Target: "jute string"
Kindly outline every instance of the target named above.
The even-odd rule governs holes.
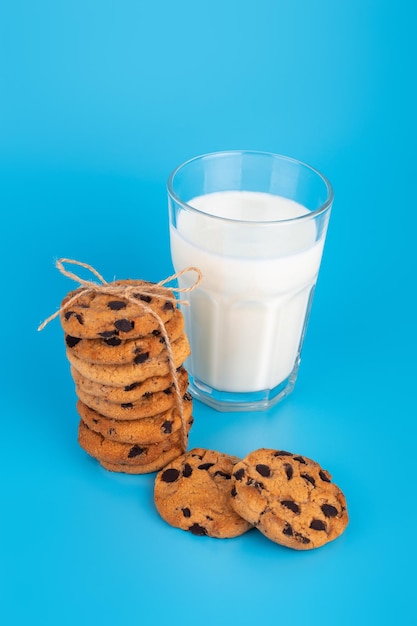
[[[157,322],[160,331],[165,341],[168,357],[169,368],[173,381],[175,391],[177,408],[180,416],[182,427],[182,446],[185,453],[187,447],[187,427],[184,414],[183,399],[180,388],[177,370],[171,343],[163,321],[159,315],[145,302],[136,296],[141,296],[162,299],[176,304],[189,305],[187,301],[172,296],[170,292],[180,293],[191,292],[199,285],[202,279],[202,273],[198,268],[190,266],[158,283],[146,283],[142,285],[133,285],[108,283],[91,265],[67,258],[61,258],[56,261],[56,266],[63,275],[75,281],[81,285],[75,294],[53,314],[40,324],[38,331],[42,330],[47,324],[73,305],[83,296],[90,293],[105,294],[117,297],[134,305],[153,316]],[[197,280],[189,287],[182,288],[164,286],[190,271],[196,272]],[[64,267],[64,263],[81,266],[91,272],[101,283],[98,283],[84,279]]]

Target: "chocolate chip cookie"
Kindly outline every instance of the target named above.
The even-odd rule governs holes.
[[[182,453],[181,449],[174,447],[158,456],[154,461],[138,465],[133,465],[122,463],[111,463],[99,458],[97,460],[103,468],[109,471],[130,474],[146,474],[156,472],[165,466]]]
[[[236,464],[233,470],[231,494],[232,498],[231,505],[235,511],[258,529],[267,537],[278,544],[300,550],[317,548],[337,538],[345,529],[348,523],[348,516],[345,497],[341,490],[332,482],[330,474],[314,461],[303,456],[284,451],[263,448],[252,452]]]
[[[156,443],[143,445],[138,443],[122,443],[108,439],[90,429],[81,418],[79,425],[78,434],[78,441],[81,447],[91,456],[99,460],[112,464],[135,465],[147,465],[158,460],[161,455],[167,452],[176,450],[178,456],[183,452],[182,441],[182,431],[178,431],[173,433],[163,441]]]
[[[143,308],[143,304],[151,308],[160,318],[165,325],[172,317],[177,308],[173,293],[162,287],[159,295],[143,295],[140,290],[145,290],[149,282],[141,280],[119,280],[107,285],[124,286],[132,287],[132,297],[138,301],[137,305],[130,301],[118,296],[93,291],[85,292],[85,288],[82,287],[68,293],[61,303],[62,310],[60,314],[61,325],[66,334],[72,337],[92,339],[103,338],[112,338],[129,339],[141,337],[159,329],[159,322],[153,314]],[[78,299],[68,306],[66,306],[69,300],[79,293]],[[137,292],[133,289],[137,287]]]
[[[156,376],[150,377],[142,381],[120,386],[106,385],[96,382],[84,376],[71,365],[71,374],[77,388],[90,395],[118,404],[129,402],[136,403],[141,401],[145,404],[153,405],[150,414],[160,412],[159,410],[154,411],[154,405],[161,397],[161,393],[173,400],[166,408],[174,405],[172,374],[168,373],[163,376]],[[184,367],[180,366],[177,371],[180,387],[184,380],[188,380],[188,375]]]
[[[83,361],[100,364],[109,364],[120,365],[132,363],[139,364],[150,358],[158,356],[165,347],[165,338],[159,328],[140,338],[123,340],[119,334],[97,339],[88,339],[65,335],[65,342],[67,350]],[[176,309],[171,319],[166,323],[165,327],[170,343],[176,340],[184,333],[184,319],[180,310]]]
[[[251,524],[235,512],[231,506],[231,476],[233,468],[239,459],[235,457],[215,451],[199,448],[195,448],[180,456],[163,468],[156,476],[154,491],[154,500],[156,508],[163,519],[170,525],[190,532],[196,535],[204,535],[220,538],[230,538],[243,534],[251,528]]]
[[[118,403],[110,402],[108,400],[85,393],[82,388],[76,386],[76,393],[78,397],[83,403],[103,416],[112,419],[126,421],[136,420],[149,417],[160,414],[175,407],[178,401],[174,388],[171,385],[166,392],[160,392],[148,395],[136,402],[130,402],[127,398],[125,402]],[[190,403],[191,396],[187,393],[188,381],[188,377],[183,377],[178,382],[183,403]]]
[[[157,443],[168,439],[174,433],[178,431],[183,427],[181,417],[177,408],[173,408],[160,414],[141,419],[125,420],[109,419],[87,406],[79,400],[76,405],[77,411],[86,425],[92,430],[100,434],[107,439],[123,443],[136,443],[142,445],[146,445],[152,443]],[[189,431],[193,422],[191,396],[189,400],[184,400],[183,405],[183,411],[187,432]]]
[[[143,381],[148,378],[156,376],[164,376],[170,372],[170,366],[167,348],[164,348],[158,356],[153,358],[146,358],[143,362],[123,365],[108,365],[93,363],[88,363],[78,358],[68,348],[66,351],[67,357],[72,366],[85,377],[105,385],[126,386]],[[190,354],[190,348],[186,335],[184,334],[171,344],[174,360],[174,366],[179,367]]]

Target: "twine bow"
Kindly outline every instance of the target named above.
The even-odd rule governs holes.
[[[138,307],[155,318],[165,342],[168,355],[169,368],[173,381],[175,390],[177,407],[179,412],[182,426],[182,445],[185,453],[187,446],[187,431],[183,407],[183,398],[181,394],[175,360],[170,340],[163,321],[159,315],[145,301],[138,299],[137,295],[163,299],[176,304],[189,305],[187,301],[172,297],[170,292],[181,293],[190,292],[198,286],[202,279],[202,273],[198,268],[190,266],[158,283],[145,283],[141,285],[116,284],[107,282],[91,265],[67,258],[61,258],[56,261],[56,266],[63,275],[78,282],[81,286],[72,297],[53,314],[40,324],[38,331],[42,330],[46,325],[74,304],[80,297],[90,293],[106,294],[118,297]],[[197,279],[191,286],[182,288],[174,287],[166,287],[165,285],[178,278],[189,271],[197,272]],[[86,269],[99,279],[100,283],[83,279],[76,274],[65,269],[64,263],[81,266]]]

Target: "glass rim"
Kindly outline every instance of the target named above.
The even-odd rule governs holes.
[[[233,223],[260,224],[265,225],[291,223],[314,219],[318,216],[325,213],[332,205],[334,197],[333,187],[330,182],[320,171],[308,164],[295,158],[273,152],[254,150],[229,150],[225,151],[216,151],[195,156],[185,161],[176,167],[170,174],[167,181],[167,188],[168,194],[174,202],[186,210],[196,214],[204,215],[213,219]],[[214,215],[213,214],[194,207],[181,199],[174,190],[174,185],[175,179],[178,173],[193,162],[214,157],[224,157],[228,155],[234,156],[243,155],[248,155],[270,157],[279,160],[288,162],[302,167],[308,170],[321,179],[327,190],[327,196],[325,201],[315,210],[298,216],[282,219],[272,220],[243,220]]]

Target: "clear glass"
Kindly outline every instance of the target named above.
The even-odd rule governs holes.
[[[192,354],[185,364],[189,374],[191,392],[194,397],[220,411],[251,411],[268,409],[290,393],[296,381],[301,351],[324,245],[333,198],[331,184],[317,170],[296,160],[276,154],[251,151],[229,151],[198,156],[179,166],[168,178],[168,193],[171,254],[175,272],[190,266],[198,266],[204,277],[199,287],[184,296],[190,304],[182,307]],[[180,287],[189,287],[195,278],[194,273],[187,273],[179,279]]]

